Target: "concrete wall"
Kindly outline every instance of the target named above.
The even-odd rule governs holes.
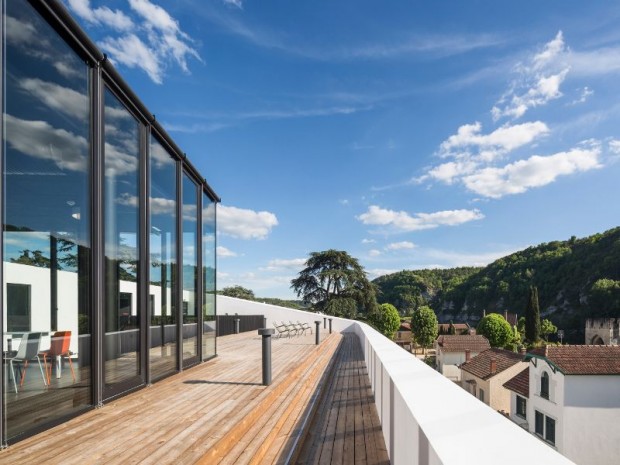
[[[446,378],[366,324],[344,319],[334,318],[334,329],[342,331],[354,331],[360,339],[381,424],[384,437],[392,465],[453,465],[460,464],[495,465],[499,463],[507,465],[540,464],[551,465],[563,465],[571,462],[498,413],[476,399]],[[263,314],[268,318],[270,325],[273,320],[314,321],[318,315],[279,307],[217,296],[218,313]]]
[[[581,465],[610,465],[620,463],[620,376],[566,376],[564,392],[564,444],[561,452],[575,462]]]

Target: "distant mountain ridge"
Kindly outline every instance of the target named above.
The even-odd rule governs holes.
[[[620,317],[620,226],[604,232],[580,239],[573,237],[565,241],[554,241],[534,246],[499,259],[483,268],[467,267],[446,269],[403,271],[379,277],[373,281],[379,288],[378,302],[390,302],[404,314],[421,305],[430,305],[435,311],[440,322],[464,321],[475,325],[485,311],[502,313],[508,311],[523,316],[525,309],[529,285],[538,286],[541,316],[552,320],[560,329],[564,329],[567,342],[582,343],[586,318],[611,317]]]

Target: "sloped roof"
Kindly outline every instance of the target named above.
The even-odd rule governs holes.
[[[453,325],[456,331],[466,331],[470,329],[470,328],[469,324],[465,323],[453,323]],[[441,323],[437,325],[440,331],[442,330],[445,332],[449,331],[450,323]]]
[[[529,366],[524,369],[515,376],[503,384],[504,387],[524,397],[529,398]]]
[[[508,350],[497,348],[491,348],[480,353],[469,361],[462,364],[461,369],[476,376],[481,379],[486,380],[498,374],[524,360],[524,356]],[[493,373],[491,370],[491,360],[495,360],[496,369]]]
[[[487,339],[481,335],[440,335],[436,341],[439,347],[445,352],[464,352],[465,350],[469,350],[473,352],[481,352],[485,350],[490,349],[490,345]]]
[[[620,375],[620,346],[602,345],[565,345],[563,346],[547,346],[532,350],[528,355],[528,359],[533,357],[546,359],[565,375]]]

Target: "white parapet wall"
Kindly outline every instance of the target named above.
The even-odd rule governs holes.
[[[332,317],[332,330],[355,332],[360,339],[391,464],[430,465],[539,465],[568,465],[572,462],[544,443],[480,401],[366,324],[341,318]],[[314,322],[323,320],[323,315],[260,303],[231,298],[217,295],[217,314],[264,315],[270,328],[274,322],[289,321]]]

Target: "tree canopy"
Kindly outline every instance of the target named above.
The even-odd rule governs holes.
[[[376,312],[370,315],[370,322],[374,325],[376,329],[390,339],[393,338],[394,334],[400,327],[400,316],[397,309],[392,305],[388,303],[385,303],[380,305]]]
[[[422,306],[412,314],[411,323],[412,333],[412,337],[415,342],[423,347],[428,347],[434,342],[438,334],[438,325],[435,313],[429,306]]]
[[[417,305],[427,305],[434,309],[440,321],[448,322],[448,320],[474,322],[481,318],[484,310],[499,313],[506,311],[522,314],[528,303],[530,285],[536,285],[538,292],[540,312],[548,315],[553,324],[565,330],[566,342],[583,344],[584,322],[586,318],[616,317],[620,312],[620,226],[604,232],[581,238],[571,237],[566,240],[553,241],[529,247],[501,258],[483,268],[458,268],[448,269],[406,270],[379,277],[373,281],[379,288],[378,301],[392,303],[404,315]]]
[[[223,288],[220,292],[221,295],[247,300],[255,300],[255,296],[253,291],[238,285],[232,286]]]
[[[298,277],[291,281],[291,287],[303,301],[311,304],[315,310],[332,315],[353,318],[361,311],[369,315],[375,311],[376,301],[374,286],[370,283],[363,268],[356,259],[350,256],[347,252],[330,249],[326,251],[311,253],[304,269],[300,272]]]
[[[512,328],[502,315],[495,313],[490,313],[481,319],[476,330],[477,334],[482,335],[488,339],[491,346],[493,347],[506,348],[511,347],[514,337],[514,332]]]

